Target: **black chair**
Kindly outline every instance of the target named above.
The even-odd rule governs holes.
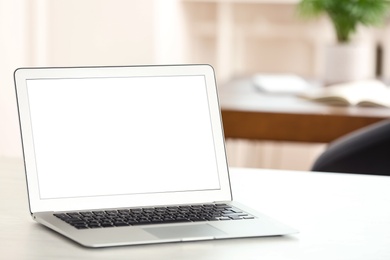
[[[331,142],[323,154],[320,155],[312,166],[312,171],[331,172],[353,173],[383,175],[390,175],[390,118],[363,128],[346,135]]]

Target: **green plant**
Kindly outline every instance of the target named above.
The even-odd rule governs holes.
[[[301,0],[298,6],[298,12],[302,17],[313,18],[326,14],[332,22],[336,33],[338,42],[343,43],[350,42],[352,36],[356,31],[358,25],[371,26],[377,26],[383,23],[388,13],[390,5],[390,1],[386,0]]]

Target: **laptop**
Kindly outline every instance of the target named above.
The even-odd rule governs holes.
[[[19,68],[14,74],[20,123],[30,210],[33,219],[43,225],[86,247],[100,247],[235,238],[285,235],[292,234],[295,230],[232,200],[217,91],[213,68],[208,65],[168,65],[161,66],[81,67],[47,68]]]

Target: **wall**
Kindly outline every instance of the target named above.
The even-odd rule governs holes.
[[[126,65],[183,62],[182,57],[184,50],[183,40],[178,35],[186,29],[180,24],[179,6],[176,0],[81,0],[0,0],[0,66],[0,157],[16,157],[21,156],[21,149],[12,74],[15,69],[22,66],[74,66],[97,65]]]
[[[120,65],[152,63],[154,60],[154,41],[155,39],[153,29],[154,1],[103,0],[85,0],[81,1],[77,0],[58,0],[54,1],[47,1],[46,13],[47,21],[46,25],[47,53],[47,63],[52,66],[97,65]]]
[[[15,93],[14,95],[13,72],[17,67],[27,65],[27,47],[28,37],[25,33],[25,28],[27,21],[25,3],[23,0],[16,0],[10,1],[4,0],[0,0],[0,158],[6,156],[16,157],[21,155],[18,126]]]

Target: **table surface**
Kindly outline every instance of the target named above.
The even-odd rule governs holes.
[[[236,200],[277,219],[299,230],[299,234],[289,236],[176,243],[96,249],[84,248],[33,221],[29,214],[25,183],[21,160],[1,160],[0,165],[0,251],[2,259],[214,259],[298,259],[302,260],[343,259],[386,260],[390,259],[390,177],[361,175],[285,171],[236,168],[231,170],[232,189]]]
[[[283,141],[313,142],[326,143],[352,131],[390,117],[390,108],[358,107],[341,107],[331,106],[306,100],[290,94],[269,94],[262,92],[255,87],[250,78],[244,78],[235,80],[219,87],[219,97],[221,105],[224,129],[226,138],[238,138],[264,140]]]

